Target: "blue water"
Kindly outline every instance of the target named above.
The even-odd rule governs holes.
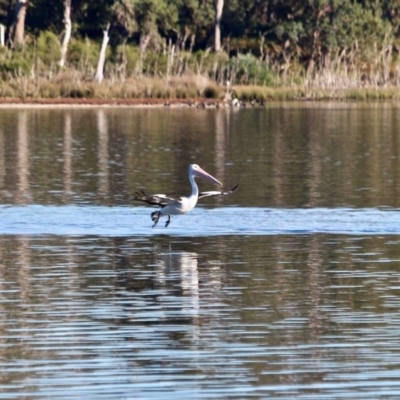
[[[39,235],[43,234],[66,235],[132,236],[155,235],[164,234],[172,236],[254,235],[306,234],[321,233],[362,235],[367,234],[400,234],[400,210],[395,209],[359,208],[333,208],[287,209],[232,207],[221,207],[210,209],[198,207],[192,212],[182,216],[172,217],[172,221],[168,228],[164,227],[166,218],[162,218],[154,229],[149,215],[155,209],[143,207],[116,206],[112,207],[96,206],[52,206],[29,205],[25,206],[0,206],[0,234],[27,235]]]

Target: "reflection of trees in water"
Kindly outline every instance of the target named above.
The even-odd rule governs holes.
[[[230,131],[230,109],[217,110],[215,114],[215,153],[216,173],[220,180],[223,180],[225,177],[225,173],[227,153],[227,148]]]
[[[29,183],[31,156],[29,150],[28,121],[28,117],[26,112],[21,112],[18,119],[17,136],[17,159],[16,168],[18,180],[17,186],[16,199],[16,204],[24,204],[30,201],[30,196],[30,181]]]
[[[229,154],[229,140],[231,128],[232,119],[231,117],[232,109],[220,109],[215,111],[215,155],[216,175],[221,182],[228,187],[234,182],[226,182],[227,177],[228,175],[226,170],[227,166],[227,162],[230,161]],[[221,197],[217,197],[213,199],[213,203],[223,203],[225,199]]]
[[[0,190],[4,189],[5,185],[5,180],[6,172],[5,167],[6,169],[5,150],[5,139],[3,130],[0,127]]]
[[[72,194],[73,174],[73,157],[72,142],[71,119],[71,115],[67,113],[64,118],[64,132],[63,145],[63,202],[69,202],[73,193]]]
[[[130,195],[141,186],[150,190],[179,194],[188,192],[187,164],[197,162],[226,183],[246,182],[249,187],[228,198],[220,199],[225,204],[240,202],[250,205],[301,206],[349,205],[368,206],[379,204],[397,207],[400,200],[400,143],[397,132],[400,124],[396,108],[383,105],[361,108],[306,104],[301,106],[273,108],[265,110],[162,110],[77,109],[79,110],[2,110],[0,121],[0,179],[2,200],[19,204],[30,202],[64,202],[88,198],[103,202],[107,199],[120,203],[129,202]]]
[[[109,141],[108,124],[107,117],[104,110],[99,110],[96,115],[97,117],[98,146],[98,174],[97,172],[99,178],[98,183],[98,192],[101,197],[107,197],[109,194]]]

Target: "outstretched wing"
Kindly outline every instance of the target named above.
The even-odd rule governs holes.
[[[231,194],[236,191],[239,185],[239,184],[228,191],[214,191],[200,192],[199,195],[199,199],[206,197],[214,196],[225,195]]]
[[[142,189],[141,192],[135,192],[135,196],[134,196],[133,200],[137,201],[141,201],[147,203],[151,205],[156,205],[162,207],[170,204],[175,203],[180,201],[180,199],[170,197],[163,194],[161,194],[147,195]]]

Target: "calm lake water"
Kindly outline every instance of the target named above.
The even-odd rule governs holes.
[[[36,109],[0,109],[0,399],[179,399],[399,399],[400,389],[400,105],[389,103],[269,104],[266,108],[231,110],[102,108]],[[173,218],[167,229],[162,221],[152,230],[151,208],[132,202],[135,190],[176,195],[190,193],[186,167],[195,162],[222,181],[228,189],[239,183],[238,192],[226,197],[204,199],[190,214]],[[214,190],[213,185],[199,181],[201,190]]]

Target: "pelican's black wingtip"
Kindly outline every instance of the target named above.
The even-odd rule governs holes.
[[[135,191],[134,194],[135,195],[134,199],[142,199],[144,197],[148,197],[146,193],[141,189],[139,193],[139,191]]]
[[[232,188],[231,191],[231,192],[235,192],[239,186],[239,184],[238,184]]]

